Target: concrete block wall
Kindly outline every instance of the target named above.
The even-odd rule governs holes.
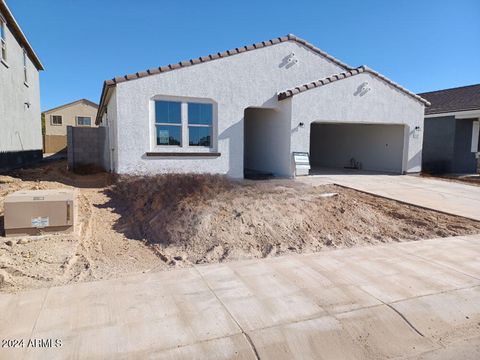
[[[72,170],[80,166],[93,166],[105,169],[104,158],[104,153],[106,145],[106,128],[104,127],[95,128],[81,127],[77,127],[67,126],[67,149],[68,167]]]

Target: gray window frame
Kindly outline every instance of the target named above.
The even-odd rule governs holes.
[[[76,126],[81,127],[91,127],[92,125],[92,117],[90,116],[76,116]],[[89,118],[90,120],[90,124],[88,125],[82,125],[84,124],[80,125],[79,122],[79,118]]]

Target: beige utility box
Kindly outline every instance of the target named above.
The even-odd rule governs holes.
[[[64,189],[56,190],[35,190],[19,191],[9,195],[5,198],[4,205],[4,226],[6,236],[35,235],[50,232],[63,232],[73,230],[74,222],[75,197],[73,191]]]

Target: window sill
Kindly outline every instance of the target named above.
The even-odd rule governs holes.
[[[1,59],[1,63],[7,68],[11,67],[10,66],[5,60]]]
[[[24,82],[24,84],[28,89],[29,85],[27,82]]]
[[[145,156],[150,157],[217,157],[221,156],[221,153],[215,152],[146,152]]]

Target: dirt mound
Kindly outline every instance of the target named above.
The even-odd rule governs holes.
[[[331,185],[313,187],[286,180],[263,182],[233,182],[224,177],[208,175],[166,175],[153,177],[122,177],[109,191],[109,196],[113,201],[110,205],[122,215],[115,226],[115,230],[124,232],[127,237],[144,239],[158,251],[165,263],[176,264],[215,262],[241,258],[274,256],[290,252],[311,252],[329,248],[456,235],[480,232],[480,224],[473,221],[418,208]],[[324,193],[336,193],[336,196],[324,197]]]
[[[135,273],[160,271],[202,263],[211,263],[243,258],[258,258],[290,253],[311,252],[331,248],[478,233],[480,229],[479,222],[422,209],[331,185],[315,187],[291,180],[248,181],[236,182],[221,176],[201,175],[168,175],[148,177],[113,177],[109,174],[79,175],[67,171],[65,160],[12,172],[0,177],[0,229],[3,222],[3,202],[6,195],[19,189],[47,189],[67,187],[77,189],[79,226],[76,233],[47,235],[38,237],[0,238],[0,292],[7,292],[58,285],[81,281],[116,278]],[[323,196],[335,192],[335,196]]]

